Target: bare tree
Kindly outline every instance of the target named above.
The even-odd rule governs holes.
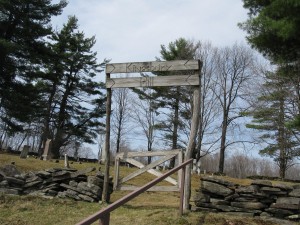
[[[215,76],[216,70],[216,58],[218,52],[216,48],[212,46],[209,42],[204,42],[197,46],[199,46],[196,52],[196,56],[203,63],[202,67],[201,76],[200,109],[198,135],[197,145],[195,154],[195,158],[199,161],[201,157],[202,157],[216,150],[216,145],[220,138],[214,135],[217,131],[218,127],[216,122],[219,114],[219,106],[217,103],[217,96],[214,91],[216,84],[213,80],[213,76]]]
[[[136,98],[136,100],[133,100],[134,109],[132,113],[133,117],[133,119],[141,128],[141,130],[147,141],[147,151],[152,151],[153,149],[153,145],[155,140],[155,136],[157,117],[158,113],[157,112],[153,107],[153,100],[151,97],[151,93],[147,93],[148,98],[146,98],[143,100],[139,98]],[[149,155],[148,160],[148,164],[152,163],[151,162],[151,158]],[[150,88],[148,91],[151,92]]]
[[[116,144],[116,153],[119,153],[121,150],[121,143],[130,130],[129,124],[130,118],[130,98],[129,94],[130,90],[127,88],[120,88],[114,90],[112,98],[113,102],[112,119],[112,127],[111,127],[113,135],[115,136]]]
[[[241,116],[241,112],[246,109],[245,108],[246,103],[243,99],[243,94],[242,89],[243,85],[247,83],[253,76],[254,60],[254,56],[252,50],[239,44],[235,44],[231,47],[227,47],[219,49],[218,52],[217,59],[216,76],[213,77],[215,84],[214,88],[214,92],[217,98],[222,110],[221,123],[221,135],[219,167],[219,172],[223,173],[224,171],[225,151],[228,146],[234,142],[229,143],[227,139],[227,133],[230,126],[234,125],[234,121]]]

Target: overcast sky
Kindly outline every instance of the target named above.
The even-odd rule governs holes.
[[[67,23],[67,16],[72,15],[76,15],[79,20],[79,29],[85,32],[87,38],[95,34],[97,42],[94,49],[98,54],[99,62],[106,58],[115,63],[120,62],[153,61],[157,55],[159,57],[160,45],[165,45],[181,37],[194,40],[210,41],[215,46],[227,46],[237,42],[245,42],[245,32],[241,30],[237,27],[237,23],[247,20],[247,12],[242,6],[242,0],[84,0],[69,0],[69,4],[64,10],[63,15],[53,19],[56,28],[60,29],[63,23]]]
[[[239,29],[237,23],[247,20],[247,12],[242,6],[242,0],[84,0],[69,0],[69,4],[64,10],[62,15],[53,19],[54,28],[61,29],[63,23],[66,23],[68,15],[76,15],[79,21],[79,30],[84,31],[87,37],[96,36],[97,42],[93,50],[97,52],[99,61],[102,62],[104,58],[111,59],[111,63],[150,61],[154,61],[156,57],[160,57],[160,45],[165,45],[181,37],[192,40],[210,41],[213,46],[230,46],[236,42],[240,43],[245,42],[245,32]],[[99,78],[104,80],[104,73],[102,73]],[[97,146],[92,146],[93,150],[97,152]],[[54,3],[60,0],[53,0]]]

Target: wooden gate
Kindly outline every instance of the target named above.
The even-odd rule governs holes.
[[[158,177],[163,175],[159,170],[155,169],[158,166],[176,156],[178,160],[178,166],[183,162],[183,152],[180,148],[175,150],[164,151],[148,152],[137,152],[117,153],[115,160],[115,173],[114,190],[135,190],[140,187],[129,185],[124,185],[124,183],[134,178],[143,173],[147,172]],[[181,182],[181,172],[179,170],[177,180],[171,177],[168,177],[163,180],[169,183],[173,186],[154,186],[147,190],[150,191],[179,191],[181,187],[180,188]],[[120,166],[120,162],[125,162],[129,163],[134,166],[139,168],[139,169],[128,175],[126,177],[120,178],[119,174]],[[139,161],[136,160],[135,157],[149,157],[158,156],[161,158],[148,165],[145,165]]]

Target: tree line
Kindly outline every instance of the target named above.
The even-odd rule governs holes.
[[[179,38],[165,45],[161,45],[160,56],[155,59],[160,61],[198,59],[202,61],[199,122],[197,138],[193,156],[197,161],[203,160],[218,152],[217,171],[223,174],[229,166],[226,161],[233,149],[253,150],[258,148],[260,154],[271,157],[278,166],[279,176],[284,178],[288,170],[294,167],[300,154],[299,147],[300,102],[299,69],[299,4],[295,1],[274,0],[270,1],[244,0],[244,6],[248,11],[249,19],[239,24],[240,28],[246,31],[249,44],[264,55],[264,60],[250,47],[237,43],[230,46],[216,47],[209,42],[190,40]],[[78,19],[72,15],[59,31],[51,28],[51,17],[60,15],[67,2],[63,0],[53,5],[50,0],[43,0],[36,2],[23,0],[18,2],[0,0],[0,143],[2,147],[13,144],[19,149],[25,140],[38,151],[43,148],[48,138],[53,140],[52,158],[57,158],[65,149],[85,143],[98,143],[101,148],[103,140],[100,135],[105,129],[103,122],[105,114],[105,88],[102,82],[96,81],[108,60],[98,63],[96,53],[92,49],[95,43],[95,37],[87,37],[78,27]],[[191,87],[160,87],[158,88],[119,89],[113,90],[112,145],[116,153],[130,149],[129,139],[138,144],[140,139],[147,143],[143,150],[170,149],[186,148],[189,135],[191,114],[193,106]],[[139,76],[154,76],[177,75],[166,72],[142,73]],[[272,63],[271,67],[265,65],[266,60]],[[170,161],[170,167],[174,166],[175,161]],[[151,164],[151,157],[146,160]]]

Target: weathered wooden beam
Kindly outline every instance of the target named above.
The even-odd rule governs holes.
[[[155,191],[168,192],[172,191],[173,192],[178,192],[179,190],[180,189],[176,186],[154,186],[150,188],[146,191]],[[132,191],[136,190],[141,187],[135,186],[127,185],[129,186],[123,186],[119,189],[121,190],[128,191]]]
[[[135,161],[135,165],[139,164],[139,167],[143,165],[140,169],[130,174],[123,178],[118,182],[123,183],[124,183],[129,180],[155,167],[168,160],[169,160],[175,156],[170,155],[172,156],[166,156],[161,159],[158,160],[151,163],[152,164],[146,165],[146,166],[139,162],[135,160],[134,159],[130,159],[130,163],[133,160]],[[177,183],[175,179],[173,183],[173,184]],[[161,172],[159,176],[162,175]],[[128,160],[125,161],[129,162]]]
[[[197,75],[175,75],[171,76],[163,76],[141,77],[135,77],[119,78],[115,78],[107,79],[106,82],[106,87],[109,88],[122,88],[143,87],[151,87],[172,86],[194,86],[199,85],[199,76]]]
[[[172,61],[159,61],[141,62],[119,63],[106,64],[106,73],[132,73],[151,72],[161,72],[172,71],[193,70],[199,70],[200,66],[200,64],[198,60],[176,60]]]
[[[125,161],[130,163],[135,166],[139,168],[143,168],[144,166],[145,165],[135,160],[130,158],[126,158]],[[158,171],[154,169],[148,169],[147,172],[151,174],[157,176],[159,176],[164,175]],[[170,177],[166,177],[168,178],[165,178],[165,182],[166,181],[174,185],[177,185],[177,181],[174,179]]]
[[[158,151],[154,151],[148,152],[150,151],[142,152],[122,152],[117,154],[116,157],[117,158],[122,158],[139,157],[156,156],[160,156],[175,155],[179,154],[182,150],[180,149],[177,149],[173,150]]]
[[[191,126],[188,144],[186,153],[185,154],[185,160],[188,160],[192,158],[192,154],[194,149],[195,149],[196,143],[196,137],[198,132],[200,107],[200,100],[201,102],[200,95],[200,86],[196,87],[194,87],[193,98],[193,110],[192,117]],[[190,164],[186,166],[185,173],[185,178],[186,180],[184,184],[184,193],[183,210],[189,210],[189,205],[191,193],[191,166]]]

